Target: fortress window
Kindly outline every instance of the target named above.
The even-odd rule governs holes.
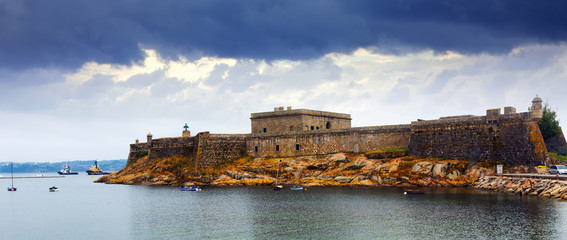
[[[265,128],[263,128],[263,132],[267,132],[267,129]]]
[[[332,123],[328,122],[326,124],[326,129],[331,129],[331,124]]]
[[[290,131],[293,131],[293,126],[290,126]]]
[[[316,127],[316,130],[319,130],[319,127]]]
[[[311,126],[311,130],[314,130],[314,126]]]
[[[298,151],[300,149],[300,145],[298,144],[296,144],[296,150]]]
[[[258,146],[255,146],[255,152],[258,152]]]
[[[276,145],[276,151],[279,151],[279,145]]]

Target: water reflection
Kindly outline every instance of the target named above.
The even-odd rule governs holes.
[[[567,208],[564,202],[534,197],[479,191],[471,189],[438,189],[423,195],[403,195],[401,189],[389,188],[312,188],[305,192],[284,190],[280,191],[273,191],[269,188],[255,187],[228,188],[216,187],[205,187],[202,192],[183,192],[171,187],[142,187],[131,186],[137,189],[132,192],[131,223],[132,235],[138,238],[160,238],[165,235],[169,239],[200,239],[204,238],[225,239],[287,239],[291,238],[314,239],[437,239],[551,239],[565,235],[563,228],[566,222]]]

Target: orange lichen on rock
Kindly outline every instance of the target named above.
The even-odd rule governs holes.
[[[530,141],[534,143],[535,148],[534,151],[538,156],[543,158],[547,152],[546,146],[542,135],[538,125],[537,122],[533,122],[528,124],[528,128],[530,133]]]
[[[467,170],[468,161],[460,160],[422,159],[411,157],[401,157],[390,159],[369,159],[363,154],[343,153],[325,155],[282,158],[258,158],[244,157],[228,163],[214,165],[196,169],[193,160],[181,156],[177,156],[149,161],[147,156],[141,158],[121,171],[100,178],[97,182],[150,185],[190,185],[199,184],[225,186],[258,186],[271,185],[277,182],[286,185],[325,186],[465,186],[473,182],[479,175],[489,171],[481,171],[481,167],[470,168],[471,172]],[[438,171],[443,171],[443,174],[435,173],[432,168],[439,164]]]

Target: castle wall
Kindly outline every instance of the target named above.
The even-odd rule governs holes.
[[[245,146],[246,148],[246,138],[250,134],[210,134],[207,132],[199,133],[196,137],[196,150],[195,154],[197,161],[197,167],[203,167],[228,162],[234,160],[245,155],[246,155]]]
[[[302,116],[298,115],[291,115],[289,116],[276,117],[266,118],[255,118],[251,119],[251,123],[252,133],[263,133],[265,128],[266,133],[283,132],[295,131],[299,131],[303,130],[302,121]]]
[[[152,139],[148,133],[148,143],[131,144],[127,165],[132,163],[147,151],[150,160],[178,155],[185,155],[193,158],[197,168],[228,162],[246,155],[254,157],[289,157],[346,152],[361,153],[390,148],[408,148],[409,155],[421,157],[468,159],[475,161],[485,161],[489,160],[504,161],[508,166],[521,165],[538,165],[547,163],[548,159],[546,146],[533,113],[515,113],[515,109],[508,107],[504,114],[500,114],[500,109],[489,109],[486,116],[474,116],[470,115],[443,117],[438,120],[422,121],[415,121],[410,124],[400,125],[350,128],[350,115],[306,110],[291,110],[252,114],[252,127],[265,123],[269,126],[285,126],[287,131],[266,132],[247,134],[213,134],[202,132],[193,137],[181,137]],[[308,128],[309,130],[290,131],[290,126],[294,127]],[[332,129],[322,129],[326,126],[315,125],[327,122],[331,125]],[[311,131],[310,123],[320,128]]]
[[[303,115],[302,118],[303,125],[301,130],[306,131],[312,130],[335,129],[344,129],[351,128],[351,124],[350,120],[346,120],[342,118],[338,118],[323,116],[319,116]],[[327,128],[327,124],[328,126],[330,128]]]
[[[174,138],[164,138],[154,139],[151,141],[150,148],[149,157],[150,161],[155,160],[159,158],[171,157],[177,155],[183,154],[184,155],[189,155],[193,153],[194,143],[194,137],[176,137]]]
[[[185,155],[189,155],[193,154],[194,137],[176,137],[172,138],[164,138],[152,139],[150,143],[146,143],[130,144],[130,150],[127,162],[127,166],[135,162],[140,154],[145,151],[149,157],[149,161],[154,160],[161,158],[169,157],[182,154]]]
[[[149,150],[147,143],[139,143],[137,144],[130,144],[130,150],[129,152],[127,161],[126,166],[128,166],[134,163],[138,158],[139,154],[140,154],[144,151],[148,152]]]
[[[382,149],[403,147],[407,147],[410,139],[411,130],[409,125],[395,125],[391,126],[369,127],[354,128],[337,130],[323,130],[310,132],[277,133],[273,134],[254,134],[249,137],[246,143],[246,152],[249,156],[258,157],[281,157],[311,155],[341,152],[365,152]]]
[[[485,116],[412,122],[412,136],[408,146],[408,153],[415,156],[424,157],[467,159],[482,161],[491,160],[504,161],[509,165],[519,165],[524,164],[529,165],[544,164],[547,160],[547,151],[536,121],[532,121],[530,113],[501,115],[495,118]]]

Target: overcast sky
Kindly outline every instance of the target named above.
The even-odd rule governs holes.
[[[487,1],[334,1],[330,0],[294,1],[167,1],[126,1],[56,0],[44,1],[0,0],[0,128],[1,161],[27,162],[122,159],[127,157],[130,144],[138,138],[143,142],[150,131],[155,138],[180,136],[186,122],[193,134],[204,131],[215,133],[250,133],[250,113],[270,111],[279,105],[352,114],[352,126],[407,124],[417,119],[436,119],[443,116],[471,114],[483,116],[488,108],[516,107],[518,112],[525,112],[537,94],[557,112],[561,125],[567,120],[567,1]]]

